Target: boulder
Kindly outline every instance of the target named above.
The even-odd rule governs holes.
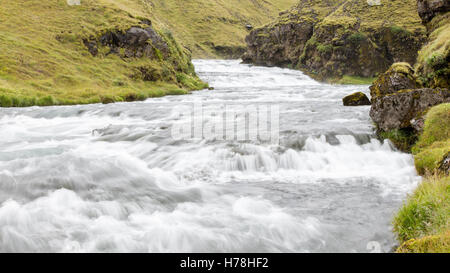
[[[416,80],[413,68],[407,63],[394,63],[386,72],[378,76],[378,77],[370,88],[372,99],[395,93],[400,90],[420,88],[420,84]]]
[[[415,89],[401,90],[395,93],[379,97],[372,101],[372,105],[370,113],[371,119],[377,124],[378,129],[386,132],[391,130],[408,128],[412,127],[411,121],[418,118],[431,107],[446,102],[450,102],[450,91],[447,89],[435,89],[423,88],[421,89]]]
[[[431,21],[436,15],[450,11],[450,1],[448,0],[418,0],[417,3],[419,16],[420,16],[422,20],[425,24]]]
[[[371,105],[371,103],[369,99],[364,93],[360,92],[356,92],[343,98],[343,102],[344,106],[362,106]]]

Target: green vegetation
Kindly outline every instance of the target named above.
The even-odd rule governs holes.
[[[355,76],[344,75],[343,77],[336,81],[336,83],[340,84],[359,85],[369,85],[373,83],[375,79],[375,78],[368,77],[368,78],[363,77]]]
[[[410,152],[412,147],[416,141],[417,140],[417,136],[415,134],[413,130],[407,129],[396,129],[398,130],[393,130],[386,132],[381,132],[379,133],[381,138],[384,139],[388,139],[400,150],[406,152]]]
[[[412,239],[406,242],[397,249],[397,253],[450,253],[450,232],[448,231],[441,234],[437,235],[426,236],[418,239]]]
[[[435,172],[439,164],[450,151],[450,103],[442,104],[432,108],[427,114],[424,131],[419,140],[413,148],[412,150],[415,157],[416,168],[420,174],[432,173]]]
[[[356,44],[361,43],[361,42],[366,40],[367,38],[367,36],[363,33],[360,32],[356,32],[354,33],[348,37],[348,40],[351,42]]]
[[[219,56],[225,57],[229,57],[229,52],[236,51],[237,57],[244,52],[245,45],[245,38],[249,31],[246,27],[247,23],[255,27],[261,26],[275,19],[281,11],[288,9],[298,2],[298,0],[190,0],[182,1],[181,5],[179,0],[153,0],[149,8],[156,19],[155,23],[159,26],[171,29],[178,40],[192,51],[194,57],[199,58],[215,58]]]
[[[136,100],[172,94],[183,94],[191,90],[202,89],[208,86],[197,78],[188,52],[176,43],[170,32],[155,29],[168,45],[168,56],[163,57],[154,46],[156,58],[125,58],[123,50],[117,54],[109,54],[111,49],[106,46],[99,46],[97,56],[93,57],[83,42],[84,39],[95,40],[105,33],[113,31],[123,32],[133,26],[143,26],[142,19],[153,19],[145,1],[131,0],[83,0],[80,6],[69,6],[65,0],[19,0],[3,2],[0,8],[0,106],[7,107],[14,106],[83,104],[90,103]],[[141,75],[145,69],[151,73],[151,80],[146,79]]]
[[[394,230],[397,234],[399,239],[402,243],[427,236],[446,233],[446,244],[448,250],[448,234],[450,227],[449,217],[450,215],[450,177],[438,178],[440,177],[431,177],[422,182],[416,190],[408,199],[396,216],[394,220]],[[440,251],[437,248],[436,252]]]
[[[429,41],[419,52],[418,59],[417,57],[416,72],[418,77],[424,86],[433,88],[437,87],[446,88],[450,88],[450,65],[448,61],[450,57],[450,13],[448,13],[443,15],[435,17],[430,24],[432,25],[432,31],[429,37]]]
[[[394,220],[394,229],[402,246],[396,251],[401,252],[442,252],[446,253],[450,252],[450,176],[438,170],[440,164],[443,160],[450,152],[450,104],[447,103],[436,106],[430,109],[426,116],[424,131],[415,145],[412,150],[415,157],[416,168],[420,174],[427,175],[426,179],[421,183],[414,193],[410,196],[405,204],[398,213]]]

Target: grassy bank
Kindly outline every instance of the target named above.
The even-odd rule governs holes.
[[[195,74],[190,58],[190,53],[176,42],[169,30],[161,28],[155,29],[168,48],[168,52],[164,56],[154,47],[154,57],[124,57],[124,53],[111,54],[111,49],[99,43],[98,54],[94,57],[82,41],[86,39],[98,41],[103,34],[110,32],[123,32],[133,26],[146,27],[142,22],[155,20],[145,1],[129,0],[83,0],[79,6],[69,6],[66,0],[17,0],[6,1],[0,5],[0,106],[7,107],[15,106],[84,104],[90,103],[138,100],[172,94],[184,94],[191,90],[201,89],[207,87]],[[151,76],[151,80],[145,80],[142,74],[143,69]]]
[[[258,27],[270,22],[278,16],[279,12],[288,9],[298,2],[298,0],[195,0],[184,1],[181,5],[179,0],[153,0],[151,6],[152,12],[161,26],[171,29],[177,39],[191,50],[195,58],[210,58],[223,57],[228,58],[232,57],[237,58],[245,51],[245,38],[249,32],[247,25]]]
[[[450,176],[441,167],[443,159],[447,156],[450,151],[450,104],[446,103],[434,107],[427,113],[424,131],[417,142],[412,149],[415,159],[416,167],[419,173],[425,176],[424,180],[412,195],[407,200],[394,219],[394,229],[401,244],[397,252],[450,252]]]

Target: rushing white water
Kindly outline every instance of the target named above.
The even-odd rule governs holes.
[[[298,71],[242,65],[237,61],[195,61],[198,74],[215,87],[214,91],[200,91],[189,95],[151,99],[144,102],[78,106],[12,109],[0,109],[0,252],[211,252],[366,252],[369,241],[379,242],[382,251],[390,251],[395,244],[390,223],[393,215],[407,194],[419,182],[410,156],[394,150],[389,143],[382,143],[374,138],[372,125],[368,116],[369,107],[343,107],[340,98],[355,91],[366,91],[367,87],[353,86],[335,86],[317,83]],[[200,100],[207,109],[221,108],[225,105],[279,104],[280,108],[280,145],[272,145],[254,142],[189,140],[177,141],[171,138],[170,128],[180,117],[172,113],[174,109]]]

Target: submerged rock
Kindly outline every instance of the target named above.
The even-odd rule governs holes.
[[[356,93],[349,95],[343,98],[343,102],[344,106],[362,106],[371,105],[371,103],[369,99],[364,93],[360,92],[356,92]]]
[[[411,121],[425,113],[430,107],[446,102],[450,102],[450,91],[447,89],[435,89],[423,88],[421,89],[413,89],[401,90],[395,93],[376,98],[372,102],[372,107],[370,113],[371,118],[376,124],[379,130],[387,132],[391,130],[408,128],[412,127]]]

